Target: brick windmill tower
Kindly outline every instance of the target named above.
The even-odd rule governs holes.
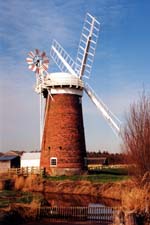
[[[61,71],[56,73],[47,73],[48,65],[48,60],[44,52],[42,53],[38,50],[29,53],[30,58],[26,58],[29,65],[29,69],[36,71],[36,77],[37,79],[35,91],[46,99],[43,123],[41,121],[41,159],[40,164],[41,168],[45,168],[48,173],[52,175],[63,175],[80,174],[86,170],[86,165],[85,161],[86,157],[86,152],[84,130],[82,108],[82,101],[83,91],[85,91],[93,102],[101,112],[104,117],[115,131],[115,132],[119,133],[120,129],[115,120],[116,119],[104,104],[96,95],[87,83],[84,82],[83,77],[89,77],[91,72],[92,65],[94,57],[99,30],[99,22],[94,17],[87,13],[84,24],[77,54],[77,58],[75,62],[74,61],[61,46],[57,41],[53,41],[50,53],[51,58],[57,65]],[[41,96],[40,101],[41,103]]]

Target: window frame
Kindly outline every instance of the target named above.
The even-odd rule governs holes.
[[[50,160],[50,167],[57,167],[57,157],[51,157]],[[53,159],[54,160],[56,161],[56,164],[52,164]]]

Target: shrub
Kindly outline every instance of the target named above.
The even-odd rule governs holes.
[[[128,164],[129,163],[133,165],[132,170],[133,174],[140,180],[147,171],[150,171],[150,97],[148,97],[143,93],[140,98],[137,102],[132,104],[130,108],[129,114],[126,119],[126,124],[122,134],[122,136],[124,144],[124,149],[127,155]]]

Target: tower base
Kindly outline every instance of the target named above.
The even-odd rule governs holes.
[[[55,90],[59,92],[59,94],[52,94],[51,98],[48,94],[46,101],[45,118],[45,123],[42,142],[41,157],[40,166],[45,169],[47,173],[53,176],[60,175],[72,175],[84,173],[86,169],[85,161],[86,153],[84,132],[82,110],[82,102],[81,95],[78,95],[77,89],[71,88],[71,93],[60,93],[59,88]]]
[[[50,168],[50,169],[46,171],[46,173],[52,176],[61,176],[65,175],[65,176],[80,175],[86,173],[87,169],[86,171],[86,167],[85,170],[83,170],[76,168]]]

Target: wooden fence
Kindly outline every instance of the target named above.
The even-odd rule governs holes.
[[[114,221],[114,217],[117,211],[117,209],[116,208],[106,207],[40,207],[39,210],[38,216],[41,218],[45,218],[45,217],[49,218],[66,219],[76,220],[93,221],[98,221],[102,222],[102,221],[108,224],[113,222]]]
[[[10,178],[14,175],[21,175],[26,176],[34,174],[38,174],[42,176],[44,175],[44,170],[39,168],[40,167],[24,167],[20,168],[11,168],[7,170],[3,171],[0,171],[0,176],[3,176],[3,178],[5,177]]]

